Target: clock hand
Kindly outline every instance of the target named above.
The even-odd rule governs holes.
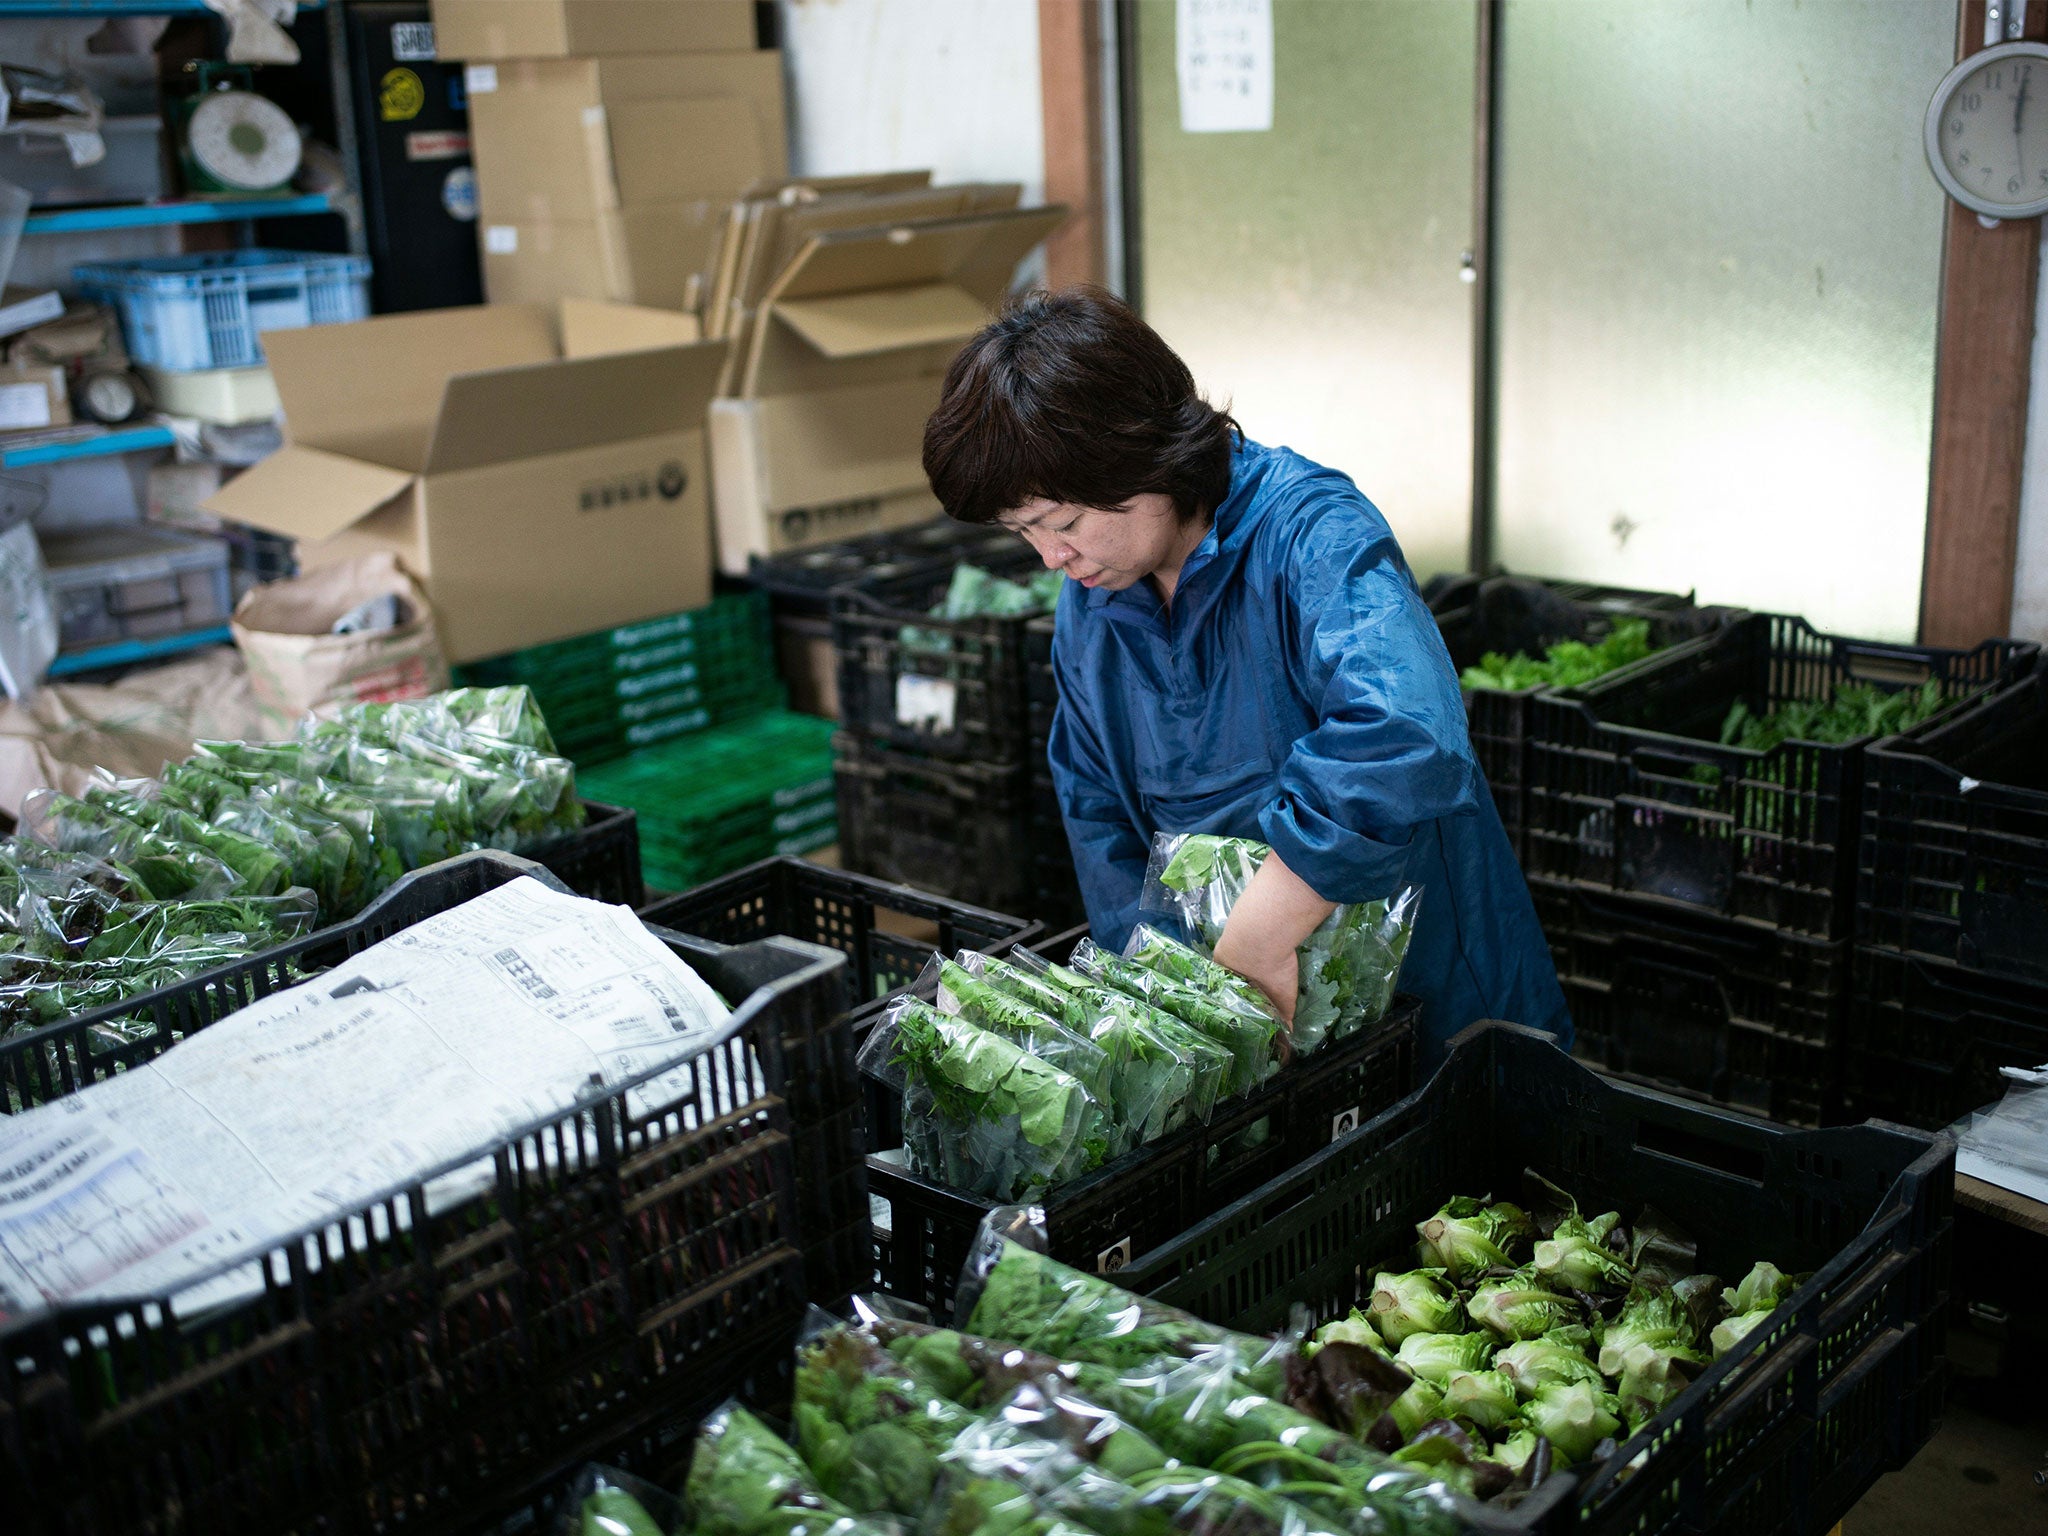
[[[2030,84],[2031,69],[2022,70],[2022,83],[2016,98],[2013,130],[2016,143],[2016,156],[2020,178],[2025,181],[2026,169],[2024,161],[2024,141],[2022,135],[2023,118]]]

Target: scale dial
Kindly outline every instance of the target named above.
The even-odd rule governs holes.
[[[288,114],[278,105],[251,92],[228,90],[208,93],[193,110],[186,129],[187,147],[196,165],[223,185],[242,191],[265,191],[286,183],[298,169],[302,155],[302,139]]]

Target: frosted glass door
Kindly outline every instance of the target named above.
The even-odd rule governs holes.
[[[1470,521],[1472,289],[1460,280],[1461,257],[1470,243],[1475,8],[1453,0],[1274,0],[1274,122],[1270,132],[1182,133],[1179,121],[1173,0],[1143,0],[1136,9],[1140,301],[1147,318],[1185,356],[1210,399],[1228,401],[1252,439],[1291,448],[1348,473],[1388,516],[1419,574],[1465,567]]]
[[[1916,626],[1927,498],[1943,205],[1920,148],[1924,103],[1953,57],[1955,6],[1942,0],[1645,0],[1631,6],[1508,0],[1502,18],[1497,552],[1509,568],[1654,588],[1697,588],[1704,599],[1805,613],[1822,627],[1885,638],[1910,638]]]

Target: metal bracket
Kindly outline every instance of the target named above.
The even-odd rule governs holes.
[[[2027,0],[1987,0],[1983,45],[1988,47],[2003,41],[2019,41],[2023,35]]]

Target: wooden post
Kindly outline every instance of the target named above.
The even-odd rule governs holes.
[[[1950,200],[1945,235],[1932,450],[1920,626],[1923,643],[1963,647],[2009,633],[2040,249],[2040,219],[2011,221],[1986,229],[1975,215]],[[1965,58],[1983,47],[1985,0],[1961,0],[1956,57]],[[2048,36],[2048,4],[2036,0],[2028,7],[2025,32],[2030,40]]]
[[[1045,244],[1049,286],[1103,282],[1106,274],[1102,219],[1103,163],[1099,6],[1095,0],[1038,0],[1046,201],[1067,204],[1074,213]]]

